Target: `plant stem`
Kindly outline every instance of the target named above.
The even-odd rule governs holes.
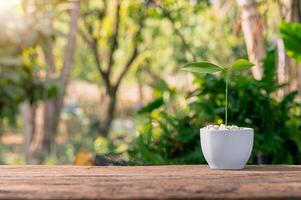
[[[229,124],[228,123],[228,73],[226,73],[226,76],[225,80],[226,84],[225,93],[226,97],[225,106],[225,125]]]

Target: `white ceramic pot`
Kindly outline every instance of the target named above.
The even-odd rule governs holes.
[[[239,130],[209,130],[206,128],[200,128],[200,134],[201,146],[203,154],[210,168],[217,169],[240,169],[244,168],[250,156],[252,151],[253,145],[254,132],[252,128],[242,128]]]

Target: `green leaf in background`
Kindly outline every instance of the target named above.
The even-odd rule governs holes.
[[[268,50],[266,56],[263,60],[263,67],[264,71],[263,73],[263,77],[261,81],[262,86],[269,94],[278,89],[280,85],[277,82],[277,71],[276,67],[277,65],[276,61],[277,57],[277,53],[275,48],[272,48]]]
[[[243,59],[239,59],[235,61],[231,66],[232,69],[235,70],[239,70],[248,69],[252,67],[253,66],[255,65],[247,60]]]
[[[137,113],[139,114],[143,114],[150,113],[154,110],[160,107],[164,104],[164,102],[163,98],[158,98],[151,102],[147,105],[139,110],[138,111]]]
[[[219,72],[224,70],[225,69],[217,65],[207,62],[194,62],[196,63],[191,63],[184,65],[185,66],[181,69],[183,70],[191,72],[200,73],[214,73]]]
[[[299,62],[301,62],[301,50],[300,46],[301,42],[301,25],[296,23],[290,23],[282,22],[279,27],[280,27],[280,34],[284,42],[285,46],[286,49],[289,56],[295,59]]]

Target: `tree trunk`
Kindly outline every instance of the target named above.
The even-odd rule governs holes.
[[[143,82],[140,77],[138,78],[137,79],[137,84],[139,96],[139,104],[142,105],[143,105],[144,101],[144,87]]]
[[[283,12],[285,16],[284,17],[286,21],[291,22],[300,22],[301,19],[299,18],[301,17],[300,12],[300,0],[283,0]]]
[[[53,99],[45,101],[43,107],[44,105],[44,112],[45,110],[43,117],[45,123],[43,125],[43,138],[40,142],[42,147],[39,151],[41,156],[39,157],[42,159],[46,157],[47,155],[52,154],[52,152],[54,145],[53,145],[55,138],[55,134],[52,134],[51,129],[51,127],[54,127],[55,121],[59,119],[55,119],[56,108],[55,103],[56,98]],[[42,47],[44,55],[44,59],[47,65],[47,78],[49,79],[55,77],[56,75],[55,59],[54,57],[53,50],[54,42],[52,38],[46,38],[45,41],[45,45],[43,46]]]
[[[44,136],[42,141],[42,147],[40,150],[41,154],[42,152],[42,157],[40,158],[44,159],[47,155],[52,155],[54,152],[54,147],[56,130],[58,125],[60,115],[59,110],[58,99],[61,97],[54,97],[56,98],[46,101],[44,107],[45,111],[43,116],[45,121],[44,126]]]
[[[265,39],[264,41],[263,28],[262,23],[260,15],[257,10],[257,5],[256,0],[237,0],[239,6],[241,10],[242,31],[243,31],[244,36],[248,54],[250,61],[254,63],[255,67],[252,68],[252,72],[255,79],[261,79],[263,71],[262,66],[262,60],[265,56],[266,54]]]
[[[105,115],[103,120],[101,124],[99,133],[102,135],[107,136],[110,130],[112,123],[113,119],[114,119],[116,107],[117,93],[118,88],[117,90],[111,91],[109,91],[107,95],[108,101],[107,105],[105,105],[106,110],[103,114]]]
[[[299,88],[299,81],[300,83],[298,76],[299,67],[297,63],[291,58],[289,58],[286,52],[284,44],[282,39],[278,37],[277,41],[278,59],[277,77],[278,81],[279,84],[288,83],[289,83],[289,85],[280,90],[278,93],[279,97],[284,95],[291,90],[295,90],[295,89]],[[281,16],[282,20],[284,20],[288,22],[300,22],[300,1],[298,0],[283,0],[280,8]]]
[[[283,40],[279,37],[277,39],[277,55],[278,53],[277,60],[277,80],[279,84],[284,84],[289,82],[290,80],[290,60],[286,53],[286,52]],[[290,87],[286,86],[285,87],[281,89],[277,92],[277,96],[281,97],[285,95],[289,90],[289,88]]]
[[[111,35],[110,40],[108,53],[105,53],[101,58],[107,62],[101,62],[100,58],[102,53],[99,42],[99,39],[95,36],[94,31],[94,27],[84,19],[83,22],[85,29],[80,31],[80,33],[83,39],[91,49],[93,54],[96,66],[103,81],[106,89],[106,98],[104,98],[106,102],[102,102],[103,108],[102,114],[100,118],[102,118],[99,130],[99,134],[106,135],[108,134],[113,120],[116,108],[117,92],[121,83],[139,54],[137,42],[138,41],[134,39],[141,37],[141,33],[144,23],[144,19],[145,18],[141,17],[138,23],[138,28],[132,40],[133,46],[132,51],[130,56],[123,66],[121,71],[117,77],[116,81],[114,81],[114,76],[113,72],[115,67],[115,60],[114,53],[118,50],[119,46],[118,38],[120,37],[120,33],[119,29],[120,23],[120,18],[121,1],[117,0],[115,4],[116,7],[115,12],[115,23],[113,26],[113,30]],[[96,19],[102,21],[105,17],[101,17]],[[107,63],[107,67],[102,67],[103,63]],[[106,7],[104,12],[107,12]],[[85,16],[82,17],[85,18]]]
[[[286,21],[291,22],[300,23],[301,21],[301,4],[300,0],[285,0],[284,4],[286,8],[285,13],[286,13],[285,18]],[[289,76],[291,77],[287,78],[293,80],[290,85],[290,89],[292,90],[296,90],[297,89],[299,93],[300,96],[301,92],[301,64],[299,64],[294,60],[291,58],[289,58],[289,63],[291,68]]]
[[[33,164],[39,164],[41,155],[39,150],[41,146],[40,146],[43,133],[42,131],[43,123],[41,120],[42,119],[43,107],[42,105],[37,103],[35,104],[31,104],[28,102],[24,102],[20,107],[21,115],[23,116],[23,120],[24,126],[23,124],[24,138],[24,154],[26,163]]]
[[[78,22],[80,11],[80,1],[74,1],[72,7],[71,14],[70,29],[68,37],[67,45],[65,51],[65,55],[63,67],[61,74],[59,83],[60,89],[58,96],[53,99],[46,102],[45,108],[44,119],[45,123],[44,124],[44,137],[42,143],[42,152],[45,152],[45,155],[50,155],[54,145],[55,136],[59,122],[61,110],[62,110],[65,91],[69,82],[70,77],[73,65],[73,61],[74,53],[76,45],[76,37],[78,30]]]
[[[72,69],[73,64],[73,60],[76,42],[76,37],[78,29],[78,23],[80,8],[80,0],[71,2],[72,5],[70,27],[70,32],[69,30],[67,45],[65,49],[64,62],[60,77],[58,84],[59,88],[59,94],[55,98],[45,101],[42,107],[42,113],[38,116],[42,123],[37,123],[34,116],[34,112],[32,112],[32,106],[28,105],[23,106],[21,110],[23,114],[24,124],[24,131],[25,157],[28,163],[33,162],[36,164],[41,163],[47,156],[51,155],[54,146],[55,136],[60,118],[60,114],[63,106],[64,93],[69,81]],[[45,61],[48,67],[47,72],[48,76],[55,76],[55,65],[54,58],[52,50],[53,46],[53,41],[45,40],[47,48],[43,48],[43,52],[45,56]],[[37,128],[38,126],[43,128]],[[40,130],[38,134],[37,130]]]
[[[23,144],[24,146],[24,155],[26,163],[28,163],[30,158],[29,148],[31,143],[33,132],[33,125],[32,123],[33,115],[32,113],[30,104],[28,102],[24,102],[20,107],[20,112],[22,116],[23,120],[23,130],[24,140]]]

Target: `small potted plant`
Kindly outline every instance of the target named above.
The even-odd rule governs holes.
[[[200,134],[201,146],[203,154],[210,168],[217,169],[242,169],[246,164],[252,152],[253,144],[254,132],[252,128],[240,127],[234,125],[228,126],[228,81],[232,70],[233,71],[242,70],[250,68],[255,65],[244,59],[239,59],[234,62],[230,67],[223,67],[207,62],[196,62],[187,64],[182,68],[183,70],[195,73],[208,73],[212,74],[214,73],[221,72],[225,77],[225,124],[217,125],[209,125],[200,129]]]

